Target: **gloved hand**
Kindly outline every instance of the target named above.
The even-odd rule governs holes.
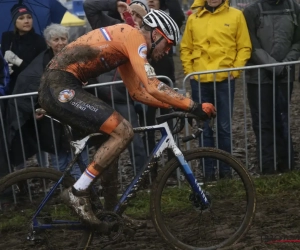
[[[20,66],[23,61],[23,60],[18,57],[15,53],[9,50],[5,51],[4,59],[9,63],[13,64],[17,66]]]
[[[190,113],[195,115],[199,117],[202,120],[206,120],[212,117],[216,117],[216,110],[213,104],[209,103],[204,103],[200,104],[195,102],[192,109],[191,109]]]
[[[10,75],[14,72],[12,68],[13,64],[9,63],[8,65],[9,69],[9,73]]]

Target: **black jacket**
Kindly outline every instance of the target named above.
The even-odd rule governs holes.
[[[7,107],[6,117],[7,125],[7,141],[9,146],[11,163],[17,165],[23,162],[23,160],[20,137],[19,124],[20,124],[25,151],[25,155],[26,159],[38,153],[38,147],[33,114],[38,102],[38,95],[33,96],[23,97],[16,98],[17,104],[17,109],[16,107],[14,99],[9,99]],[[52,49],[47,49],[39,55],[29,64],[27,68],[20,73],[17,79],[13,94],[17,94],[35,92],[38,90],[40,84],[40,80],[46,66],[53,57],[53,53]],[[55,152],[50,119],[46,117],[37,121],[37,126],[39,137],[39,142],[42,150],[54,154]],[[60,150],[68,147],[68,143],[63,136],[64,134],[62,125],[54,122],[55,140],[57,149]]]
[[[117,0],[111,0],[109,1],[105,0],[86,0],[83,5],[86,16],[93,30],[99,28],[109,26],[117,24],[121,22],[121,20],[117,18],[119,15],[117,11]],[[125,84],[120,84],[118,85],[113,85],[112,87],[106,86],[99,87],[97,92],[99,99],[103,100],[109,104],[113,103],[112,102],[111,94],[113,94],[113,99],[115,103],[123,104],[127,104],[126,89]],[[102,74],[97,78],[100,83],[115,81],[121,80],[121,79],[116,69],[109,72]],[[129,96],[129,100],[132,104],[134,102]],[[112,89],[113,93],[110,93]]]
[[[292,0],[282,0],[278,1],[266,0],[260,0],[245,8],[244,13],[248,28],[252,44],[252,55],[247,65],[254,65],[269,64],[283,62],[295,61],[299,59],[300,55],[300,8],[298,4]],[[260,73],[261,83],[272,83],[273,67],[261,69]],[[252,83],[258,83],[258,69],[246,71],[247,82]],[[287,82],[287,77],[281,74],[284,66],[279,66],[275,68],[276,77],[277,75],[276,81]],[[291,77],[290,81],[293,81],[294,74],[293,70],[290,75]],[[261,5],[261,12],[259,5]]]
[[[175,69],[173,57],[173,52],[174,51],[170,50],[169,54],[164,56],[163,58],[158,61],[152,61],[151,64],[155,70],[156,75],[163,75],[169,77],[174,83],[175,81]],[[160,0],[160,6],[162,10],[168,10],[169,14],[174,20],[180,29],[185,19],[185,16],[178,0]],[[169,82],[164,82],[169,85]]]
[[[85,0],[84,3],[84,10],[87,18],[93,30],[102,27],[113,25],[121,22],[121,20],[117,18],[119,15],[117,11],[117,0]],[[170,53],[157,62],[151,62],[151,64],[154,68],[157,75],[163,75],[169,77],[174,83],[175,79],[175,70],[172,50],[170,50]],[[180,28],[185,20],[185,17],[178,0],[163,0],[162,3],[163,7],[168,9],[170,15],[175,21]],[[124,84],[113,87],[114,102],[119,103],[127,103],[126,90]],[[105,74],[104,74],[99,77],[100,82],[122,80],[117,73],[116,75],[114,70]],[[100,87],[101,91],[98,91],[98,96],[99,98],[108,102],[111,102],[110,93],[112,88],[108,87]],[[168,81],[164,82],[169,85]]]
[[[31,62],[34,58],[47,48],[46,43],[43,37],[35,33],[33,29],[27,34],[21,36],[11,31],[2,33],[1,50],[4,57],[5,51],[10,50],[16,54],[20,58],[23,60],[22,64],[18,67],[14,65],[12,69],[14,71],[11,75],[9,86],[9,94],[11,94],[15,85],[16,80],[21,71],[25,69]]]

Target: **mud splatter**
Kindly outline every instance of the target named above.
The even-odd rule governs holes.
[[[58,69],[67,71],[72,73],[79,79],[83,82],[87,82],[91,78],[95,78],[101,74],[109,71],[116,68],[129,60],[126,56],[112,46],[109,41],[100,41],[96,42],[96,43],[92,40],[86,42],[86,44],[78,43],[76,41],[66,46],[66,48],[54,58],[48,68],[53,69]]]

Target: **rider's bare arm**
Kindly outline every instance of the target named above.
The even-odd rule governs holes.
[[[128,56],[131,64],[133,66],[134,72],[140,80],[139,82],[134,81],[129,85],[136,85],[132,87],[138,92],[142,89],[137,86],[141,81],[144,86],[144,89],[152,96],[156,99],[173,107],[179,108],[185,110],[190,110],[193,105],[193,100],[189,99],[178,93],[157,79],[154,70],[150,65],[146,59],[147,49],[145,41],[143,37],[138,30],[132,30],[132,37],[135,39],[129,39],[126,42],[126,47],[128,52]],[[136,100],[141,96],[136,94]],[[144,100],[138,100],[142,102]]]

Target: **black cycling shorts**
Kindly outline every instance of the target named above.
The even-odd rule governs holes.
[[[45,109],[49,114],[63,123],[69,125],[73,128],[87,134],[98,132],[103,132],[106,134],[110,134],[124,118],[116,112],[113,108],[95,96],[85,91],[82,87],[82,83],[72,74],[68,72],[59,70],[48,70],[43,74],[39,90],[39,103],[43,109]]]

